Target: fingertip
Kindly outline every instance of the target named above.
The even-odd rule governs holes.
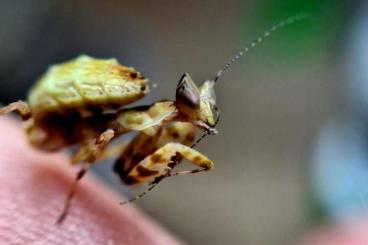
[[[69,244],[179,244],[181,243],[136,208],[130,205],[120,206],[121,198],[92,177],[90,173],[80,182],[68,216],[60,226],[54,225],[63,207],[66,195],[75,176],[77,169],[69,166],[68,157],[64,154],[46,154],[32,149],[28,144],[19,122],[11,118],[1,116],[0,121],[0,174],[0,182],[2,186],[0,190],[0,241],[8,243],[22,244],[37,243],[54,244],[58,243]]]

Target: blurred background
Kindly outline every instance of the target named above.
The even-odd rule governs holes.
[[[167,179],[157,188],[136,204],[187,244],[299,244],[312,231],[329,225],[346,224],[356,219],[365,220],[368,210],[368,80],[368,5],[365,1],[321,0],[234,0],[170,1],[166,0],[146,1],[95,1],[63,1],[59,0],[35,1],[0,0],[0,102],[5,103],[26,98],[27,91],[49,65],[71,59],[83,53],[102,58],[116,57],[122,64],[136,68],[158,86],[138,104],[147,104],[159,99],[174,98],[177,81],[184,72],[188,72],[197,83],[213,77],[232,55],[279,21],[297,13],[306,12],[317,16],[316,21],[302,21],[279,30],[225,73],[216,87],[218,103],[222,118],[218,126],[219,135],[206,138],[197,148],[216,162],[215,170],[209,173]],[[111,171],[113,161],[95,166],[95,173],[119,192],[131,196],[142,191],[145,187],[128,190]]]

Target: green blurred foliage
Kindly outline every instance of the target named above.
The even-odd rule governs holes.
[[[345,28],[348,13],[351,13],[351,3],[337,0],[285,0],[281,1],[273,0],[267,0],[254,5],[251,12],[248,7],[244,5],[243,12],[247,14],[244,21],[247,25],[245,29],[243,24],[239,33],[242,33],[241,39],[249,40],[249,37],[254,37],[254,33],[261,33],[268,29],[279,21],[300,13],[307,13],[315,16],[317,20],[313,21],[307,20],[298,22],[281,29],[266,41],[262,44],[262,48],[259,47],[251,63],[264,64],[261,66],[268,66],[275,63],[275,59],[278,60],[283,59],[278,64],[277,69],[290,69],[290,65],[300,65],[301,63],[321,61],[330,58],[334,55],[343,36],[344,26]]]

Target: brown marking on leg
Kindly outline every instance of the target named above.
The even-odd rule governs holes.
[[[153,138],[152,137],[148,137],[144,142],[141,147],[144,149],[147,149],[151,147],[153,142]]]
[[[180,136],[180,134],[176,131],[175,131],[171,133],[172,138],[174,139],[178,139]]]
[[[99,159],[102,156],[105,149],[109,142],[113,139],[115,135],[114,130],[110,129],[107,129],[107,130],[100,134],[100,135],[97,139],[93,139],[89,141],[80,147],[79,150],[73,155],[71,160],[72,164],[75,164],[81,162],[85,162],[92,163]]]
[[[114,172],[116,172],[119,176],[121,179],[125,178],[127,174],[134,166],[130,165],[128,161],[133,154],[133,149],[132,145],[129,144],[127,147],[119,157],[116,161],[113,167]]]
[[[122,179],[123,181],[126,185],[131,185],[138,184],[141,182],[135,178],[131,176],[127,176],[127,177]]]
[[[195,156],[193,159],[193,161],[198,162],[200,162],[202,159],[203,158],[199,156]]]
[[[156,175],[158,174],[158,171],[156,170],[152,170],[145,167],[141,165],[138,165],[137,168],[137,170],[141,176],[146,177]]]
[[[199,161],[199,166],[206,170],[214,169],[213,168],[213,163],[210,161],[203,160],[201,161],[203,162]]]
[[[151,161],[156,162],[157,162],[161,159],[161,155],[156,153],[152,154],[150,157]]]
[[[136,153],[131,157],[131,161],[134,163],[138,163],[146,157],[146,155],[140,153]]]
[[[189,135],[188,133],[185,137],[185,142],[191,143],[195,140],[195,136],[194,133],[190,133]]]
[[[114,165],[114,171],[119,175],[121,180],[124,182],[131,170],[138,164],[146,157],[154,152],[157,148],[157,140],[162,131],[161,129],[158,129],[157,134],[153,135],[147,135],[143,133],[138,134],[128,145],[126,149],[122,152],[120,156]]]

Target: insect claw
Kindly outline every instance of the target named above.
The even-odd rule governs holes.
[[[215,128],[209,128],[206,130],[207,134],[212,135],[216,135],[220,132]]]

